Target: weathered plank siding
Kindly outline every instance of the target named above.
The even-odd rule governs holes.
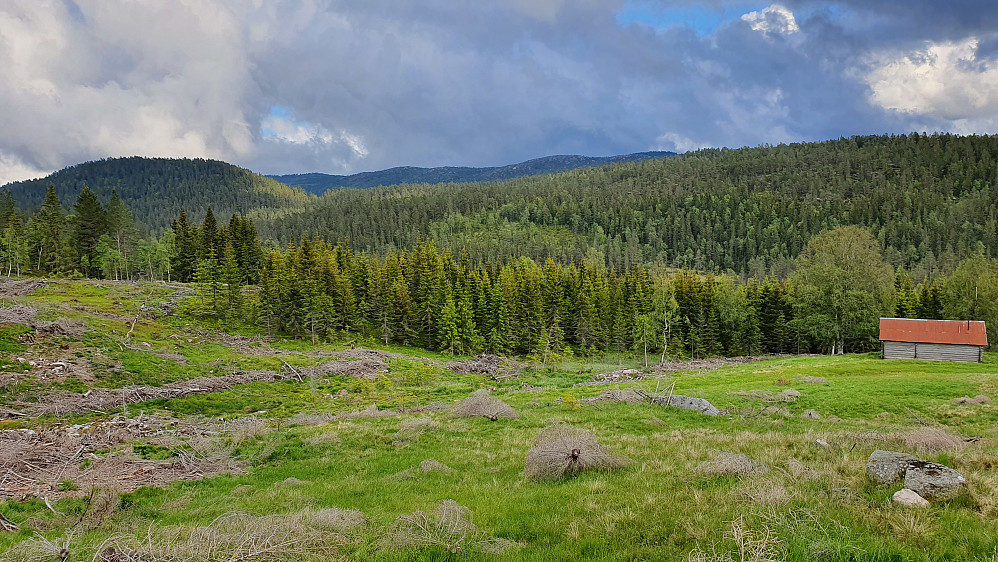
[[[982,346],[928,343],[919,343],[884,341],[883,355],[884,359],[912,359],[965,362],[982,362]]]
[[[915,343],[903,342],[885,341],[883,344],[883,359],[915,359]]]

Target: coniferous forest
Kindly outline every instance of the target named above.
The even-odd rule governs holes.
[[[860,137],[820,143],[735,150],[708,150],[665,159],[491,183],[404,186],[333,191],[303,207],[297,201],[268,215],[232,213],[224,223],[198,198],[193,216],[176,206],[169,218],[144,210],[136,217],[114,188],[109,194],[83,185],[62,195],[76,198],[69,207],[52,184],[37,208],[20,196],[21,185],[0,192],[0,249],[6,273],[194,282],[202,317],[252,323],[263,331],[317,341],[350,333],[455,353],[491,352],[548,358],[552,355],[637,352],[651,358],[775,353],[835,353],[875,349],[879,316],[988,320],[991,341],[998,341],[998,197],[998,137],[912,136]],[[148,177],[145,187],[159,194],[155,178]]]

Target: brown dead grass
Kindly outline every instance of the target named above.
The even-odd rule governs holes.
[[[622,468],[630,463],[628,458],[611,454],[608,449],[599,443],[593,434],[586,430],[575,428],[562,424],[556,424],[544,429],[536,438],[534,447],[528,451],[524,472],[524,476],[531,480],[546,481],[557,480],[575,475],[585,471],[607,471]]]
[[[456,417],[484,417],[493,421],[500,419],[514,419],[519,418],[519,413],[506,403],[490,394],[488,390],[482,389],[474,392],[455,406],[453,412]]]
[[[720,452],[709,461],[702,463],[698,466],[697,471],[712,476],[724,475],[745,476],[765,474],[769,470],[765,465],[754,460],[745,455],[727,452]]]
[[[345,538],[320,526],[314,519],[306,514],[255,516],[244,513],[229,513],[219,517],[207,526],[191,528],[178,527],[158,528],[151,527],[145,537],[124,539],[113,537],[99,547],[95,560],[105,562],[187,562],[191,561],[216,562],[231,562],[245,560],[272,562],[292,560],[328,560],[339,559],[338,546],[346,542]]]
[[[385,537],[385,542],[390,548],[399,549],[430,547],[442,547],[454,553],[471,548],[480,548],[484,536],[473,522],[472,512],[466,507],[460,505],[453,500],[443,500],[433,513],[418,511],[398,517]]]

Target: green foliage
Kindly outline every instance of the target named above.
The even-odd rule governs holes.
[[[41,205],[45,186],[51,184],[62,198],[75,201],[85,183],[102,200],[111,200],[115,191],[137,222],[148,226],[156,236],[169,228],[171,219],[182,205],[195,216],[202,217],[210,205],[218,216],[226,217],[239,211],[255,217],[274,216],[302,207],[314,198],[305,192],[224,162],[201,159],[180,159],[129,157],[89,162],[63,169],[45,178],[13,183],[7,186],[22,209],[35,210]],[[113,207],[109,206],[109,215],[115,215]]]
[[[413,247],[418,239],[430,238],[455,253],[467,247],[472,261],[506,262],[526,255],[540,262],[550,256],[562,263],[581,261],[592,248],[602,253],[607,266],[620,272],[638,264],[663,263],[671,267],[719,273],[729,270],[761,280],[767,276],[787,278],[793,262],[814,235],[845,225],[864,226],[881,244],[887,263],[912,271],[915,282],[951,271],[957,262],[983,246],[992,258],[998,253],[998,136],[943,135],[864,136],[825,142],[727,150],[708,149],[674,157],[498,182],[331,190],[305,209],[258,223],[264,237],[288,241],[306,232],[320,233],[330,241],[349,239],[352,248],[381,253]]]

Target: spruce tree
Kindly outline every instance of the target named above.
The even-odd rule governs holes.
[[[74,253],[81,268],[81,273],[86,276],[91,277],[95,276],[98,272],[96,249],[100,236],[106,233],[107,223],[105,211],[98,199],[88,187],[84,185],[74,206],[75,220],[73,224],[72,241]]]

